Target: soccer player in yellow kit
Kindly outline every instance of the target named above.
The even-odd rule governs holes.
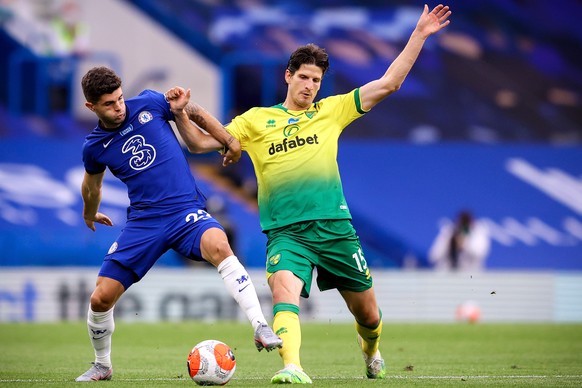
[[[351,223],[351,216],[343,192],[337,161],[338,139],[344,128],[367,112],[386,97],[398,90],[415,62],[427,38],[449,24],[450,11],[448,6],[438,5],[431,12],[426,5],[404,49],[388,68],[383,76],[345,94],[333,96],[314,102],[329,64],[326,51],[313,44],[300,47],[290,56],[284,79],[288,85],[287,95],[284,103],[270,107],[254,107],[231,121],[226,128],[241,144],[252,160],[258,183],[258,199],[261,228],[268,238],[267,249],[267,275],[273,298],[274,330],[283,340],[283,346],[279,351],[285,367],[273,376],[271,383],[312,383],[310,377],[303,371],[300,361],[301,332],[299,320],[300,296],[309,297],[314,268],[317,268],[317,283],[320,290],[337,289],[354,317],[358,340],[365,361],[367,377],[373,379],[385,378],[386,372],[385,363],[379,351],[382,317],[375,296],[371,275],[366,263],[358,237]]]

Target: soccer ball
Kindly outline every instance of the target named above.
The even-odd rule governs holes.
[[[227,384],[234,374],[236,367],[236,363],[234,354],[229,346],[222,342],[215,340],[205,340],[194,346],[188,356],[187,365],[189,374],[193,381],[200,385],[206,386],[211,385],[223,385]]]
[[[475,323],[479,321],[481,317],[481,310],[477,303],[472,301],[469,301],[462,303],[457,307],[456,312],[456,317],[457,321],[472,323]]]

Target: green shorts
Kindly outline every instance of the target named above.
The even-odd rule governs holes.
[[[317,268],[317,287],[322,291],[330,289],[346,290],[360,292],[370,289],[372,285],[372,278],[362,251],[360,242],[350,220],[317,220],[298,223],[268,231],[267,256],[267,262],[266,267],[268,276],[280,270],[289,270],[302,280],[304,285],[301,295],[305,298],[309,297],[312,281],[314,268]]]

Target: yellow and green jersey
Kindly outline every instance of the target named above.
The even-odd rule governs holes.
[[[258,185],[258,200],[261,228],[265,231],[303,221],[323,219],[352,219],[344,196],[337,161],[338,139],[344,128],[355,119],[360,117],[366,112],[361,108],[359,88],[349,93],[327,97],[313,104],[309,109],[302,111],[291,111],[280,105],[269,107],[255,107],[236,117],[227,126],[227,130],[240,141],[242,147],[249,155],[253,163]]]

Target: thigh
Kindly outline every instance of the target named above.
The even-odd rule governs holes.
[[[359,239],[349,221],[345,220],[338,221],[324,221],[320,222],[319,234],[321,239],[319,252],[318,273],[317,283],[321,291],[337,288],[337,289],[357,292],[362,292],[371,288],[373,283],[370,271],[367,265]]]
[[[104,297],[108,296],[110,297],[116,295],[113,291],[117,288],[113,282],[120,284],[125,292],[132,284],[140,280],[133,270],[124,266],[116,260],[110,259],[105,259],[99,271],[97,285],[96,289],[101,289],[98,294]]]
[[[170,247],[175,250],[183,256],[196,261],[206,260],[212,263],[212,260],[222,260],[224,257],[217,259],[220,255],[214,250],[220,248],[224,252],[225,243],[228,245],[224,229],[219,222],[203,209],[187,209],[174,216],[171,223],[167,224],[167,231]]]
[[[280,271],[289,271],[299,278],[303,284],[301,292],[301,296],[305,297],[309,296],[312,281],[313,269],[317,260],[317,255],[310,247],[306,245],[302,239],[297,236],[292,227],[281,230],[268,232],[267,253],[267,261],[266,266],[268,278]]]
[[[121,267],[125,271],[131,271],[135,276],[134,282],[138,281],[145,275],[158,259],[168,248],[164,234],[162,218],[158,217],[142,217],[128,220],[128,221],[118,238],[111,246],[105,258],[105,262],[112,261],[119,263]],[[129,275],[124,278],[119,280],[124,282],[124,286],[128,287]]]

